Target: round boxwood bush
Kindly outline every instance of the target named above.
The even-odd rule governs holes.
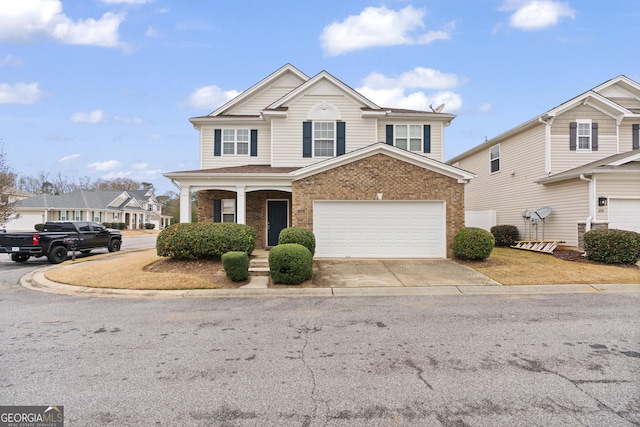
[[[640,234],[635,232],[615,229],[607,229],[605,230],[593,230],[589,231],[584,234],[584,248],[588,259],[609,264],[632,264],[637,263],[640,259]]]
[[[197,259],[214,258],[219,259],[224,253],[232,251],[243,251],[249,256],[255,247],[255,230],[248,225],[231,223],[181,223],[171,225],[160,232],[156,242],[156,248],[158,256],[171,257],[178,259]]]
[[[275,246],[269,252],[269,264],[270,272],[273,282],[277,284],[299,284],[311,278],[313,265],[313,257],[311,253],[305,246],[295,243],[288,243]]]
[[[519,231],[517,227],[513,225],[495,225],[497,226],[491,227],[490,231],[494,238],[496,247],[509,247],[515,244],[515,242],[519,240]]]
[[[291,227],[281,230],[279,235],[278,242],[279,246],[281,244],[296,243],[305,246],[311,253],[313,256],[315,253],[315,248],[316,244],[315,237],[313,232],[307,229],[300,227]]]
[[[227,277],[233,281],[242,281],[247,279],[249,275],[248,271],[249,265],[249,258],[246,252],[238,251],[232,251],[222,254],[221,261]]]
[[[469,260],[483,260],[489,257],[494,246],[495,240],[492,234],[484,229],[473,227],[464,227],[457,232],[454,237],[453,248],[454,255],[458,258]]]

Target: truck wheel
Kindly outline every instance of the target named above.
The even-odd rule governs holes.
[[[25,262],[31,257],[27,254],[18,253],[15,253],[11,254],[11,260],[15,262]]]
[[[109,252],[116,252],[120,250],[121,246],[121,241],[117,239],[112,239],[109,244],[108,249]]]
[[[67,250],[65,247],[61,246],[57,246],[53,248],[52,248],[48,256],[48,258],[49,262],[53,264],[57,264],[61,263],[66,260],[67,254]]]

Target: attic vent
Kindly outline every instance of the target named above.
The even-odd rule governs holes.
[[[311,108],[308,115],[308,120],[341,120],[341,115],[338,109],[332,105],[325,102],[318,104]]]

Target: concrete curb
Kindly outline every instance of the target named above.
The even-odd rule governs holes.
[[[459,295],[519,295],[577,293],[612,293],[631,292],[640,293],[640,284],[610,284],[522,285],[517,286],[487,285],[432,285],[421,287],[366,287],[340,288],[336,287],[318,288],[260,288],[222,289],[165,290],[131,290],[107,288],[96,288],[68,285],[47,280],[44,272],[56,266],[48,266],[31,271],[20,279],[20,284],[25,288],[37,291],[66,295],[121,298],[237,298],[260,297],[333,297],[376,296],[436,296]]]

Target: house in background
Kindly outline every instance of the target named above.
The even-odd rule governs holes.
[[[518,225],[522,239],[534,239],[536,230],[541,240],[543,228],[545,239],[562,239],[570,246],[582,247],[582,237],[585,231],[596,228],[614,228],[640,232],[640,84],[624,76],[618,76],[448,161],[450,165],[472,171],[477,177],[466,187],[465,204],[469,219],[480,212],[495,213],[497,224]],[[537,223],[528,218],[536,208],[551,207],[550,215]]]
[[[15,202],[34,196],[34,194],[20,190],[14,187],[8,187],[4,193],[0,195],[3,201],[7,201],[9,203]]]
[[[316,257],[451,257],[452,240],[456,231],[464,225],[464,189],[472,174],[443,162],[445,128],[456,117],[436,110],[427,112],[380,107],[324,70],[311,78],[288,63],[209,115],[189,119],[200,136],[200,169],[165,173],[180,189],[180,222],[191,222],[190,204],[192,191],[198,193],[198,219],[202,222],[236,222],[250,225],[257,231],[256,248],[268,248],[276,245],[280,231],[289,226],[300,226],[314,231],[317,242]]]
[[[161,229],[169,224],[169,217],[162,215],[161,206],[151,191],[145,190],[105,191],[77,190],[66,194],[58,195],[42,194],[20,200],[16,205],[15,209],[19,217],[11,220],[6,224],[6,229],[10,231],[34,231],[34,225],[48,221],[92,221],[100,223],[109,222],[125,223],[127,229],[143,229],[146,223],[154,224],[156,230]]]

